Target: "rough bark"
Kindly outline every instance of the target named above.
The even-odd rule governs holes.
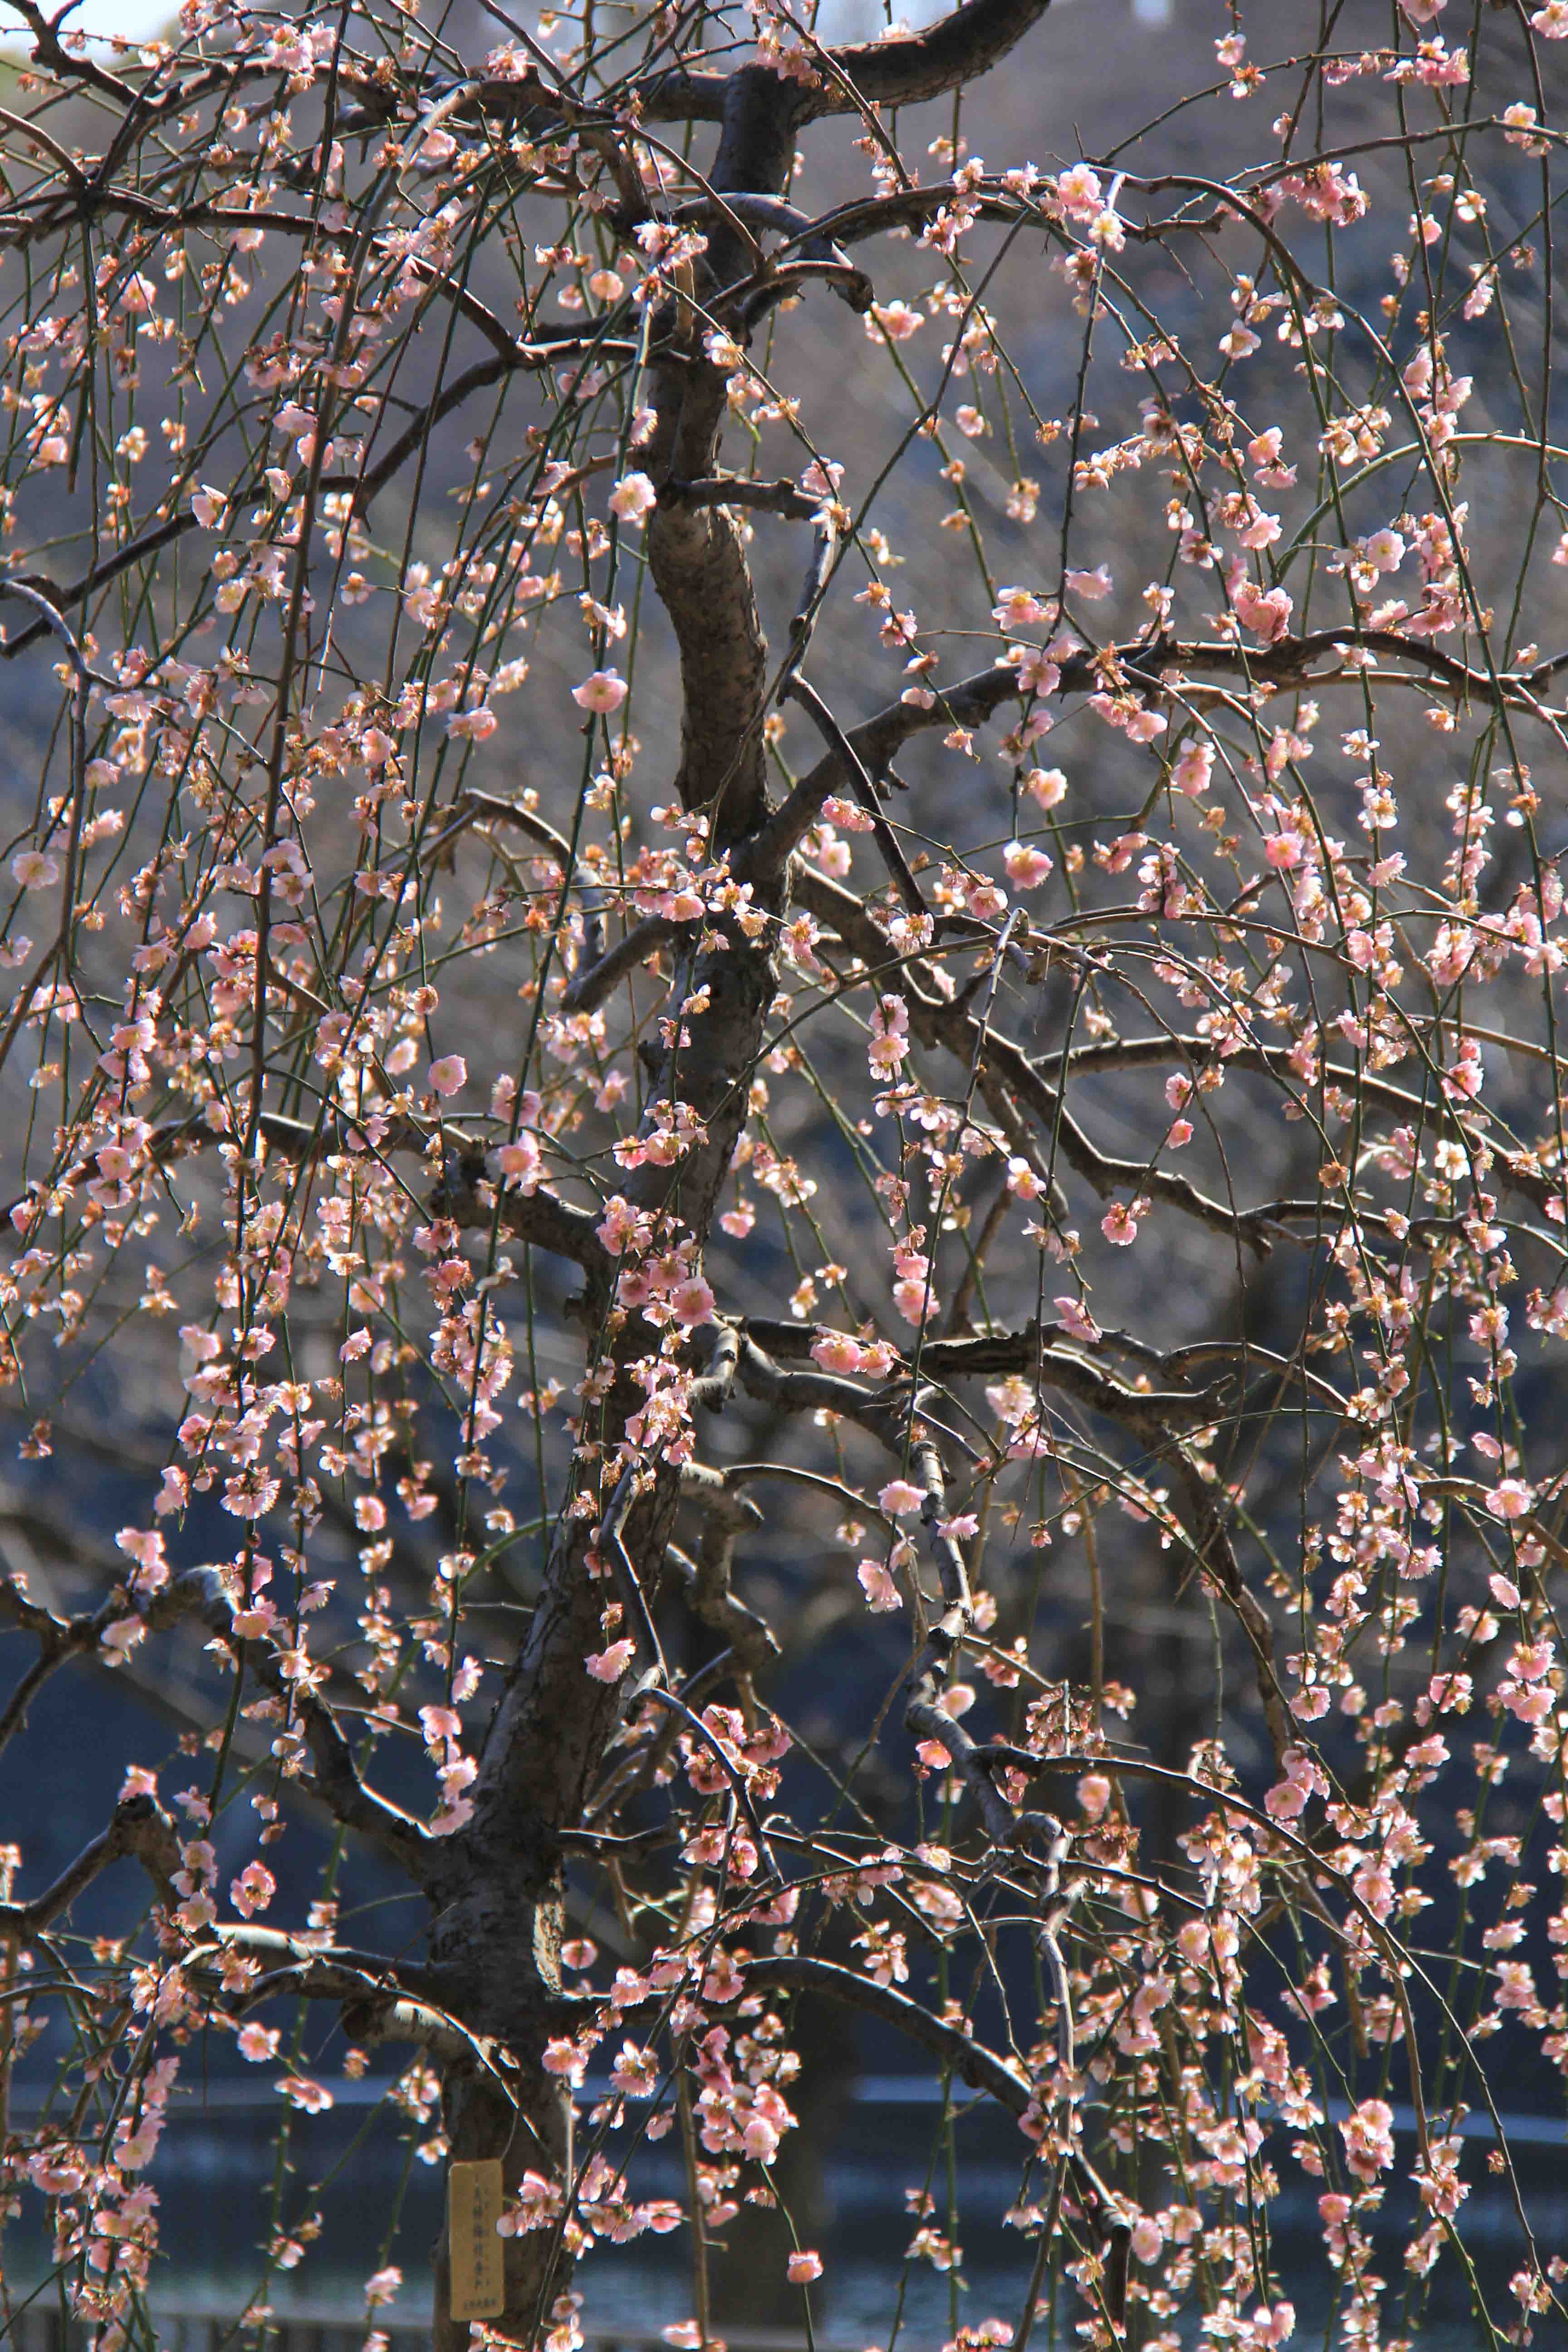
[[[551,2003],[559,1997],[564,1888],[562,1836],[575,1826],[626,1704],[620,1690],[590,1679],[583,1660],[602,1645],[601,1613],[611,1588],[589,1562],[598,1531],[592,1521],[572,1520],[559,1536],[525,1644],[512,1670],[485,1742],[470,1823],[452,1843],[433,1925],[432,1952],[465,2023],[502,2039],[519,2057],[514,2109],[466,2061],[447,2068],[444,2095],[453,2158],[500,2156],[509,2189],[531,2167],[567,2176],[570,2094],[537,2063]],[[715,850],[746,842],[767,819],[763,737],[768,656],[740,529],[728,509],[667,502],[654,511],[647,538],[651,575],[676,635],[681,678],[681,756],[676,782],[682,806],[709,815]],[[708,1009],[682,1018],[654,1070],[649,1106],[678,1101],[696,1111],[704,1135],[673,1168],[645,1164],[626,1185],[635,1205],[678,1218],[700,1258],[740,1130],[774,982],[767,940],[751,941],[735,927],[715,951],[679,953],[668,1002],[705,995]],[[648,460],[656,483],[712,475],[726,407],[723,373],[691,346],[681,363],[656,371],[657,425]],[[787,87],[753,70],[734,77],[735,107],[726,114],[720,184],[770,192],[781,184],[795,137]],[[551,2231],[508,2242],[504,2333],[531,2342],[570,2275]],[[612,1313],[606,1328],[613,1378],[595,1436],[612,1463],[644,1393],[629,1369],[658,1343],[640,1316]],[[619,1536],[639,1588],[651,1592],[661,1570],[679,1493],[677,1471],[663,1465],[628,1514]],[[437,2284],[437,2352],[458,2352],[468,2328],[451,2320],[445,2249]],[[710,255],[710,283],[722,283],[735,264],[721,236]],[[760,900],[776,905],[783,885],[776,880]]]

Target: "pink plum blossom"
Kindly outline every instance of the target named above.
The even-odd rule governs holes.
[[[595,715],[606,715],[617,710],[626,698],[628,688],[625,681],[614,667],[595,670],[582,683],[573,689],[573,698],[583,709]]]

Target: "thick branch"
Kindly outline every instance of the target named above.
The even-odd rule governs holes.
[[[26,1943],[46,1932],[108,1864],[126,1855],[136,1858],[149,1874],[160,1901],[172,1907],[177,1899],[171,1880],[181,1865],[180,1843],[174,1823],[150,1795],[134,1795],[116,1806],[110,1824],[79,1853],[50,1888],[27,1902],[0,1905],[0,1934]]]
[[[621,983],[682,930],[670,918],[655,915],[640,919],[611,948],[595,961],[577,972],[561,998],[562,1009],[568,1013],[591,1011],[605,1002]]]
[[[966,4],[920,33],[888,40],[846,45],[830,52],[833,65],[852,87],[853,96],[836,83],[810,94],[807,110],[812,116],[854,111],[857,100],[883,108],[932,100],[984,75],[1003,60],[1045,13],[1050,0],[966,0]]]
[[[363,516],[382,488],[427,441],[444,418],[464,404],[472,394],[510,375],[555,364],[570,353],[552,344],[537,347],[515,342],[509,353],[498,352],[489,359],[474,363],[444,387],[412,419],[390,447],[363,474],[355,478],[330,478],[327,487],[352,488],[354,511]],[[602,351],[632,350],[635,346],[585,338],[581,344]],[[576,469],[578,477],[604,469],[612,461],[606,457]]]
[[[575,865],[570,845],[542,816],[521,803],[473,790],[465,792],[447,827],[428,846],[429,851],[444,845],[470,823],[516,826],[558,864],[563,877],[570,877]]]
[[[715,846],[745,839],[754,832],[766,804],[762,723],[766,680],[766,651],[739,524],[728,509],[660,504],[647,520],[647,555],[653,581],[673,625],[679,650],[681,684],[681,757],[676,782],[684,807],[712,812]]]
[[[1437,680],[1460,696],[1504,701],[1533,711],[1537,707],[1535,690],[1568,667],[1568,656],[1554,656],[1524,672],[1502,675],[1496,682],[1488,672],[1474,670],[1434,644],[1397,632],[1346,625],[1296,636],[1284,636],[1261,648],[1226,641],[1165,642],[1125,656],[1128,667],[1152,675],[1166,669],[1204,674],[1244,669],[1247,676],[1281,688],[1304,682],[1314,662],[1331,654],[1359,648],[1410,663],[1424,675],[1421,684]]]
[[[943,2022],[909,1996],[837,1964],[798,1953],[747,1958],[744,1976],[749,1988],[811,1992],[858,2010],[887,2024],[931,2055],[945,2072],[991,2097],[1021,2121],[1037,2105],[1038,2095],[1019,2072],[960,2028]],[[1099,2227],[1109,2232],[1108,2254],[1113,2259],[1127,2232],[1119,2203],[1080,2148],[1074,2147],[1067,2159],[1077,2193]]]
[[[735,862],[740,880],[767,881],[784,871],[795,847],[819,819],[825,800],[846,788],[854,789],[857,763],[875,782],[881,781],[899,749],[914,735],[940,724],[966,726],[979,723],[1020,692],[1016,671],[999,665],[963,682],[939,698],[931,711],[910,703],[894,703],[844,734],[846,751],[835,746],[798,784],[748,843]]]
[[[878,1395],[847,1378],[817,1370],[783,1371],[755,1341],[748,1328],[742,1331],[740,1376],[746,1391],[780,1412],[830,1412],[855,1423],[891,1452],[901,1452],[903,1433],[910,1417],[910,1397],[907,1384]]]
[[[298,1161],[347,1149],[385,1156],[399,1151],[426,1151],[434,1130],[426,1121],[400,1114],[389,1119],[374,1145],[364,1130],[369,1121],[331,1111],[314,1124],[264,1111],[257,1120],[257,1133],[279,1155]],[[607,1259],[593,1215],[542,1188],[530,1194],[502,1191],[500,1215],[501,1229],[524,1242],[571,1259],[591,1274],[602,1273]],[[484,1139],[447,1129],[445,1170],[432,1197],[431,1211],[466,1228],[489,1228],[494,1214],[493,1192],[497,1182],[486,1173]],[[198,1114],[154,1129],[145,1143],[150,1165],[162,1166],[200,1148],[234,1143],[235,1138],[219,1134]],[[0,1213],[0,1229],[9,1233],[13,1246],[24,1246],[31,1227],[19,1228],[11,1214],[34,1196],[24,1196]],[[82,1161],[56,1181],[68,1185],[82,1181],[91,1171]]]
[[[732,1586],[733,1554],[740,1532],[763,1525],[763,1514],[756,1505],[729,1484],[725,1474],[695,1462],[681,1465],[682,1501],[695,1504],[702,1515],[702,1531],[696,1562],[689,1561],[671,1546],[666,1557],[689,1589],[690,1604],[697,1616],[729,1641],[739,1672],[747,1677],[780,1652],[778,1643],[766,1621],[737,1597]]]
[[[688,481],[670,478],[659,488],[660,500],[673,506],[739,506],[777,514],[790,520],[815,521],[822,512],[822,499],[801,489],[789,478],[765,481],[738,476],[719,475]]]
[[[753,1958],[744,1963],[748,1987],[816,1992],[886,2022],[931,2054],[942,2067],[969,2085],[994,2097],[1016,2117],[1025,2115],[1033,2096],[1029,2082],[984,2045],[956,2027],[945,2024],[905,1993],[830,1961],[793,1954]]]
[[[96,591],[138,562],[157,553],[197,526],[195,515],[186,511],[157,524],[98,563],[78,580],[59,587],[41,578],[35,583],[42,589],[58,609],[66,610],[87,600]],[[29,625],[16,638],[0,642],[0,656],[10,660],[48,632],[48,624],[41,619]]]
[[[1043,1137],[1054,1139],[1066,1161],[1103,1198],[1120,1189],[1146,1193],[1228,1235],[1240,1237],[1260,1255],[1268,1253],[1270,1228],[1280,1223],[1280,1203],[1243,1211],[1205,1195],[1183,1175],[1106,1154],[1094,1145],[1023,1049],[975,1017],[962,1002],[949,1002],[922,991],[907,965],[898,964],[888,977],[910,1007],[912,1031],[926,1045],[942,1045],[984,1079],[987,1075],[1001,1081],[1027,1108]],[[858,897],[807,866],[798,863],[793,870],[794,897],[819,919],[830,925],[871,971],[897,963],[891,945]]]
[[[1466,1102],[1462,1108],[1438,1097],[1422,1097],[1376,1076],[1333,1064],[1323,1064],[1317,1081],[1301,1081],[1289,1049],[1253,1042],[1227,1045],[1219,1055],[1212,1044],[1197,1036],[1173,1034],[1112,1041],[1074,1048],[1064,1059],[1068,1076],[1089,1076],[1103,1071],[1161,1067],[1178,1061],[1195,1070],[1213,1066],[1259,1073],[1297,1085],[1309,1097],[1320,1083],[1417,1127],[1436,1127],[1447,1134],[1469,1135],[1488,1112],[1484,1101]],[[1564,1179],[1527,1165],[1500,1142],[1495,1164],[1500,1180],[1542,1213],[1554,1215],[1563,1200]]]
[[[515,123],[521,117],[542,114],[584,127],[621,128],[624,109],[634,100],[640,121],[651,123],[722,121],[731,76],[674,69],[627,85],[612,94],[616,103],[590,104],[577,101],[533,72],[512,79],[480,81],[473,97],[456,111],[460,119],[482,117],[500,123]]]
[[[501,1230],[531,1244],[573,1260],[595,1280],[604,1278],[611,1262],[597,1232],[595,1217],[543,1188],[528,1194],[505,1189],[503,1181],[487,1176],[482,1149],[448,1158],[443,1175],[431,1198],[431,1211],[467,1229],[488,1229],[498,1213]]]

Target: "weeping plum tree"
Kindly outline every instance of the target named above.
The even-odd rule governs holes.
[[[187,0],[165,40],[106,47],[21,0],[28,47],[3,120],[5,1137],[6,1875],[0,1925],[5,2209],[103,2347],[156,2341],[159,2137],[221,2053],[272,2071],[290,2137],[247,2325],[312,2239],[310,2134],[338,2075],[385,2068],[389,2115],[453,2172],[432,2339],[574,2347],[597,2262],[645,2231],[684,2233],[691,2287],[673,2344],[710,2344],[726,2230],[760,2207],[807,2312],[821,2268],[783,2189],[825,2003],[899,2037],[940,2089],[949,2203],[919,2198],[910,2259],[949,2270],[960,2342],[1023,2345],[1047,2313],[1089,2342],[1284,2344],[1300,2295],[1358,2348],[1411,2339],[1447,2274],[1491,2345],[1563,2308],[1500,2109],[1561,2113],[1567,2060],[1561,1343],[1568,1331],[1561,1003],[1567,521],[1555,425],[1551,257],[1565,5],[1289,5],[1189,9],[1142,130],[1083,116],[1087,14],[994,0],[859,41],[783,0],[448,16],[359,0],[300,12]],[[985,2321],[958,2302],[966,2189],[955,2111],[980,2098],[1016,2125],[1016,2294]],[[63,1867],[38,1801],[63,1687],[104,1790]],[[1493,2176],[1512,2233],[1510,2261],[1471,2259],[1466,2203]],[[108,1675],[176,1721],[110,1753]],[[424,2247],[363,2248],[372,2317]],[[1286,2195],[1317,2218],[1290,2276],[1269,2216]]]

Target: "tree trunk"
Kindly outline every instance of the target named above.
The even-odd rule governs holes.
[[[507,2204],[514,2201],[527,2170],[566,2179],[571,2170],[571,2115],[569,2095],[561,2081],[539,2072],[526,2077],[510,2074],[505,2088],[474,2061],[448,2061],[442,2085],[443,2115],[452,2161],[500,2160]],[[558,2248],[555,2230],[543,2230],[502,2240],[506,2310],[494,2326],[521,2342],[531,2342],[544,2331],[554,2298],[570,2284],[570,2263],[563,2262],[556,2280],[551,2273]],[[434,2352],[468,2352],[469,2321],[452,2318],[450,2243],[444,2218],[436,2266]]]
[[[604,1647],[603,1610],[620,1590],[593,1520],[563,1521],[531,1625],[486,1737],[468,1825],[452,1839],[433,1898],[432,1955],[465,2028],[504,2042],[518,2063],[515,2110],[498,2085],[465,2059],[448,2066],[445,2095],[452,2160],[500,2156],[509,2196],[531,2168],[570,2187],[570,2095],[542,2065],[544,2042],[561,2025],[562,1832],[576,1825],[623,1713],[622,1692],[587,1675],[584,1659]],[[677,500],[650,516],[647,547],[652,576],[675,633],[680,665],[682,723],[678,787],[684,807],[708,815],[714,852],[747,839],[767,818],[763,740],[768,660],[740,527],[725,509],[683,509]],[[670,1024],[652,1081],[645,1130],[679,1102],[701,1126],[674,1166],[651,1160],[631,1172],[625,1193],[633,1206],[678,1228],[696,1273],[748,1106],[748,1087],[775,985],[767,932],[756,939],[725,917],[717,950],[679,954],[669,1003],[700,1005]],[[647,1400],[636,1366],[660,1352],[663,1335],[639,1314],[615,1307],[613,1259],[586,1300],[586,1322],[605,1330],[613,1379],[601,1406],[584,1410],[582,1475],[604,1513],[627,1464],[654,1472],[619,1531],[641,1597],[652,1600],[673,1524],[679,1478],[670,1463],[651,1464],[627,1428]],[[706,362],[694,341],[678,366],[652,364],[657,423],[645,461],[657,483],[711,473],[727,410],[727,372]],[[721,140],[720,185],[777,192],[793,147],[790,87],[770,71],[735,78],[736,117]],[[493,2325],[510,2339],[535,2342],[572,2270],[551,2229],[508,2241],[505,2314]],[[444,2243],[437,2284],[436,2352],[467,2344],[467,2324],[451,2320],[448,2252]],[[734,238],[715,235],[698,293],[704,296],[743,270]],[[775,914],[782,888],[752,902]],[[638,1634],[632,1595],[621,1631]]]

